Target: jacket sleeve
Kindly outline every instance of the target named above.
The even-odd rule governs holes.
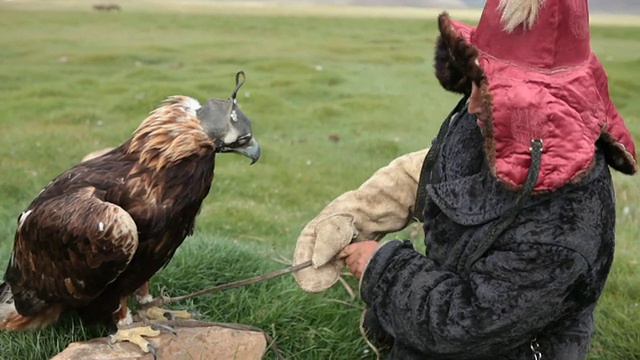
[[[409,153],[395,159],[388,165],[378,170],[356,190],[346,192],[334,200],[323,212],[339,207],[343,212],[351,214],[354,218],[354,225],[358,231],[353,241],[370,240],[378,240],[387,234],[404,228],[413,221],[413,213],[421,167],[429,148]]]
[[[326,206],[317,216],[304,226],[296,242],[292,263],[299,264],[311,260],[313,267],[300,270],[294,274],[296,281],[304,291],[315,293],[326,290],[337,281],[344,266],[344,260],[334,258],[348,243],[364,240],[378,240],[386,234],[406,227],[412,220],[420,172],[428,149],[418,151],[400,156],[384,167],[379,169],[357,189],[342,194]]]
[[[566,297],[582,274],[588,270],[588,264],[584,258],[575,252],[555,245],[531,244],[516,245],[508,250],[494,249],[475,263],[468,278],[464,280],[454,272],[439,270],[432,260],[415,251],[409,241],[392,241],[379,248],[370,261],[361,280],[361,295],[386,332],[398,342],[426,354],[458,359],[474,358],[494,354],[499,350],[533,336],[562,313]]]

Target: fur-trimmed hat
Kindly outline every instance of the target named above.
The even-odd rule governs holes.
[[[487,0],[479,24],[475,27],[451,20],[446,12],[439,16],[440,36],[437,41],[435,58],[436,76],[445,89],[464,94],[470,94],[472,81],[479,86],[482,97],[482,113],[478,115],[478,122],[485,137],[485,149],[488,161],[495,175],[509,187],[520,188],[524,181],[531,162],[530,145],[532,139],[541,139],[543,144],[540,172],[534,189],[538,191],[552,190],[581,177],[593,165],[596,142],[602,143],[609,165],[625,174],[633,174],[638,170],[635,146],[628,130],[609,96],[606,72],[590,48],[588,0]]]

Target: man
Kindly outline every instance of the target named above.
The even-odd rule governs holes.
[[[443,124],[425,159],[425,151],[405,155],[377,172],[358,189],[339,196],[302,230],[295,250],[294,263],[312,260],[314,266],[295,275],[298,282],[305,291],[320,292],[333,284],[345,263],[360,282],[360,293],[367,306],[362,327],[375,344],[390,346],[389,359],[585,359],[594,327],[593,312],[607,278],[614,254],[615,199],[609,167],[630,175],[638,171],[635,147],[627,128],[609,97],[606,74],[589,46],[588,0],[487,0],[477,28],[451,20],[446,12],[439,17],[440,36],[436,48],[436,75],[444,89],[465,95]],[[423,221],[427,256],[416,252],[409,241],[375,242],[386,234],[405,227],[414,217]]]

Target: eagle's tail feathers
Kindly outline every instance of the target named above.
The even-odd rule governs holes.
[[[9,284],[5,283],[7,282],[2,282],[0,285],[0,304],[3,304],[12,299],[12,296]]]
[[[24,316],[18,313],[15,306],[13,296],[9,285],[3,282],[0,286],[0,330],[6,330],[11,331],[33,329],[41,328],[52,324],[58,320],[64,309],[63,305],[53,305],[49,306],[38,314],[34,316]]]
[[[8,330],[9,323],[13,322],[14,317],[19,316],[16,309],[14,304],[13,297],[10,286],[4,281],[0,286],[0,330]]]

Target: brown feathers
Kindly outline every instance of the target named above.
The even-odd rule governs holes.
[[[48,191],[55,190],[56,182],[43,192],[43,201],[36,202],[24,215],[16,232],[14,251],[17,264],[9,268],[5,279],[10,282],[17,309],[22,315],[34,315],[45,309],[52,300],[73,305],[82,304],[96,297],[104,288],[106,284],[114,280],[126,267],[136,250],[138,244],[137,227],[130,215],[118,206],[101,200],[94,196],[94,188],[86,187],[47,200]]]
[[[103,155],[114,149],[111,147],[107,147],[109,148],[106,148],[94,151],[87,154],[83,157],[81,161],[86,161]]]
[[[36,329],[51,325],[57,321],[66,308],[62,304],[57,304],[48,307],[35,316],[22,316],[14,310],[4,315],[0,318],[0,330],[6,330],[10,331],[23,330]]]
[[[182,96],[170,97],[160,108],[152,112],[150,116],[146,118],[135,132],[128,149],[127,153],[138,153],[140,164],[159,170],[187,157],[194,155],[199,156],[215,148],[215,143],[204,133],[195,112],[199,108],[199,104],[193,99]]]

